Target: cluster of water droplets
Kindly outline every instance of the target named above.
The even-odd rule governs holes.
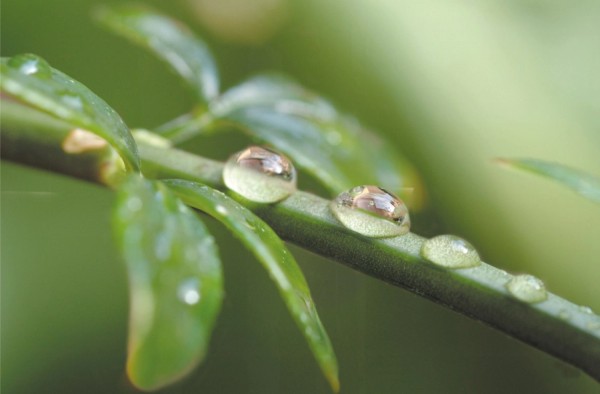
[[[231,156],[224,167],[223,180],[228,187],[249,200],[262,203],[272,203],[284,199],[296,191],[296,172],[291,162],[284,155],[266,148],[252,146]],[[402,200],[393,194],[377,186],[369,185],[362,185],[343,192],[330,203],[330,210],[340,223],[350,230],[363,235],[376,238],[401,236],[408,233],[410,228],[410,219],[408,209]],[[440,235],[423,241],[420,250],[421,257],[428,262],[449,269],[467,269],[480,266],[482,262],[478,252],[469,242],[455,235]],[[510,295],[518,300],[528,303],[539,303],[549,298],[544,284],[540,279],[528,274],[514,276],[499,270],[505,282],[504,286]],[[563,309],[556,313],[560,319],[568,320],[572,317],[569,311]],[[586,314],[594,314],[589,307],[580,307],[580,312]],[[225,208],[220,206],[216,209],[222,214],[226,214]],[[254,227],[249,222],[248,227]]]

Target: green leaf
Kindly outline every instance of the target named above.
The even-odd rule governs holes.
[[[114,219],[114,230],[127,266],[130,285],[130,316],[127,370],[132,383],[144,390],[154,390],[174,382],[192,370],[203,358],[207,349],[211,332],[220,308],[223,295],[223,282],[220,262],[214,240],[197,216],[159,182],[151,182],[132,176],[119,192]]]
[[[232,122],[260,142],[270,144],[293,159],[298,167],[315,177],[332,195],[361,184],[376,184],[401,195],[412,209],[420,209],[423,204],[424,192],[420,178],[413,166],[388,144],[375,134],[366,129],[355,119],[339,112],[330,102],[285,76],[273,73],[255,76],[228,91],[210,103],[209,110],[211,124],[207,124],[207,115],[182,117],[166,126],[162,134],[179,143],[211,129],[221,120]]]
[[[595,202],[600,203],[600,178],[579,170],[571,168],[561,164],[535,159],[497,159],[500,164],[516,169],[525,171],[549,178],[564,185],[581,195]]]
[[[218,71],[209,49],[206,44],[194,35],[185,25],[147,7],[115,6],[113,7],[101,7],[97,13],[97,17],[100,22],[112,31],[144,47],[169,65],[189,86],[202,103],[206,103],[219,94],[219,80]]]
[[[332,346],[325,330],[319,318],[306,281],[298,265],[281,240],[269,226],[247,209],[221,192],[196,183],[182,180],[168,180],[163,182],[170,187],[182,200],[191,206],[205,212],[220,221],[236,235],[264,266],[277,286],[292,316],[298,325],[305,337],[324,374],[335,391],[339,391],[339,386],[337,362]]]
[[[129,168],[139,172],[140,162],[136,144],[127,127],[117,113],[106,103],[85,86],[59,71],[51,67],[43,58],[30,54],[24,54],[9,58],[2,58],[0,64],[0,85],[3,93],[22,101],[28,105],[95,134],[104,139],[114,147]]]
[[[290,157],[300,168],[314,176],[332,195],[361,184],[375,184],[401,195],[413,209],[419,206],[422,200],[421,182],[415,170],[376,135],[367,131],[351,118],[343,116],[330,120],[322,121],[309,116],[300,116],[263,107],[247,107],[230,113],[226,118],[242,126],[245,131],[256,138],[260,142],[269,143]],[[406,191],[414,191],[419,194],[411,194]]]

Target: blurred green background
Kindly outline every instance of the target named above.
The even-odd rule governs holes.
[[[404,1],[314,0],[159,0],[148,2],[189,24],[212,44],[226,88],[261,69],[284,70],[309,87],[324,94],[382,134],[421,170],[429,193],[430,212],[414,222],[422,234],[456,233],[474,242],[487,262],[513,272],[529,272],[543,279],[552,292],[600,311],[600,207],[544,179],[505,170],[492,163],[494,157],[530,157],[556,161],[600,175],[600,2],[593,0],[566,2],[556,0]],[[2,161],[1,251],[2,269],[2,390],[6,393],[134,393],[124,374],[127,314],[126,273],[112,242],[109,223],[113,193],[95,186]],[[593,393],[599,385],[577,370],[484,326],[399,289],[384,284],[293,247],[311,287],[322,318],[330,334],[340,362],[343,393],[461,393],[468,392]],[[116,109],[131,127],[154,127],[188,110],[192,100],[175,77],[149,54],[100,29],[90,19],[94,0],[3,0],[2,5],[1,56],[33,51],[95,91]],[[226,298],[206,362],[190,376],[164,393],[328,393],[327,385],[276,291],[257,262],[217,224],[207,221],[220,243],[226,277]],[[237,135],[229,134],[203,142],[201,151],[221,159],[246,142]]]

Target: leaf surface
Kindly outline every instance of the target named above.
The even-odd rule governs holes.
[[[193,91],[200,103],[206,103],[217,96],[219,92],[219,80],[218,71],[212,55],[207,45],[197,37],[183,24],[147,7],[116,6],[112,7],[101,7],[97,13],[97,19],[110,30],[147,49],[170,66],[186,83]]]
[[[263,265],[278,288],[286,306],[302,332],[323,372],[335,392],[339,390],[338,370],[336,358],[329,338],[319,318],[306,281],[294,258],[274,231],[265,223],[246,208],[219,191],[193,182],[181,180],[165,180],[165,184],[185,202],[191,206],[205,212],[221,222],[250,250]]]
[[[571,168],[561,164],[535,159],[498,159],[499,163],[508,167],[528,172],[551,179],[571,189],[581,195],[595,202],[600,203],[600,177],[595,176],[580,170]]]
[[[130,286],[130,315],[127,369],[131,381],[142,390],[155,390],[176,381],[193,369],[204,357],[223,296],[223,281],[220,261],[214,240],[196,214],[188,208],[163,185],[159,182],[150,182],[137,177],[131,177],[118,193],[117,204],[114,217],[114,230],[127,267]]]
[[[82,128],[102,138],[114,147],[129,168],[139,172],[140,161],[136,144],[128,128],[118,114],[104,101],[82,84],[76,81],[67,75],[51,67],[44,59],[32,54],[24,54],[8,58],[2,58],[0,65],[1,73],[0,85],[3,93],[15,98],[28,105],[74,125]]]

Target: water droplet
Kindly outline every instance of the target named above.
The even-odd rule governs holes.
[[[69,93],[62,93],[60,97],[63,103],[64,103],[70,107],[77,110],[83,110],[84,106],[81,98],[77,95]]]
[[[51,77],[51,68],[47,62],[43,59],[37,56],[30,54],[24,54],[15,56],[9,59],[8,63],[9,67],[16,69],[21,73],[25,75],[29,75],[34,76],[40,78],[47,78]]]
[[[562,309],[564,310],[559,311],[558,317],[559,316],[562,320],[566,320],[570,319],[570,313],[566,310]]]
[[[342,193],[330,205],[332,212],[341,223],[346,227],[363,235],[374,237],[390,237],[405,234],[410,230],[410,220],[407,207],[398,197],[376,186],[359,186]]]
[[[511,294],[516,298],[522,301],[533,303],[544,301],[547,297],[547,293],[544,285],[542,281],[534,276],[525,274],[526,275],[515,275],[506,285],[506,287]]]
[[[220,205],[217,205],[216,207],[216,211],[221,214],[223,215],[227,215],[228,211],[227,210],[224,206]]]
[[[481,264],[480,256],[474,247],[467,241],[459,237],[452,235],[440,235],[425,241],[421,249],[421,255],[427,260],[435,264],[449,268],[467,268],[477,266]]]
[[[183,302],[189,305],[194,305],[198,303],[201,299],[200,286],[198,279],[194,278],[190,278],[183,281],[180,285],[177,291],[178,298]]]
[[[581,312],[585,313],[586,314],[592,314],[594,313],[592,309],[588,306],[580,306],[579,308]]]
[[[224,166],[223,179],[227,187],[253,202],[270,203],[282,200],[296,191],[296,171],[290,160],[281,154],[258,146],[252,146],[231,156]]]

